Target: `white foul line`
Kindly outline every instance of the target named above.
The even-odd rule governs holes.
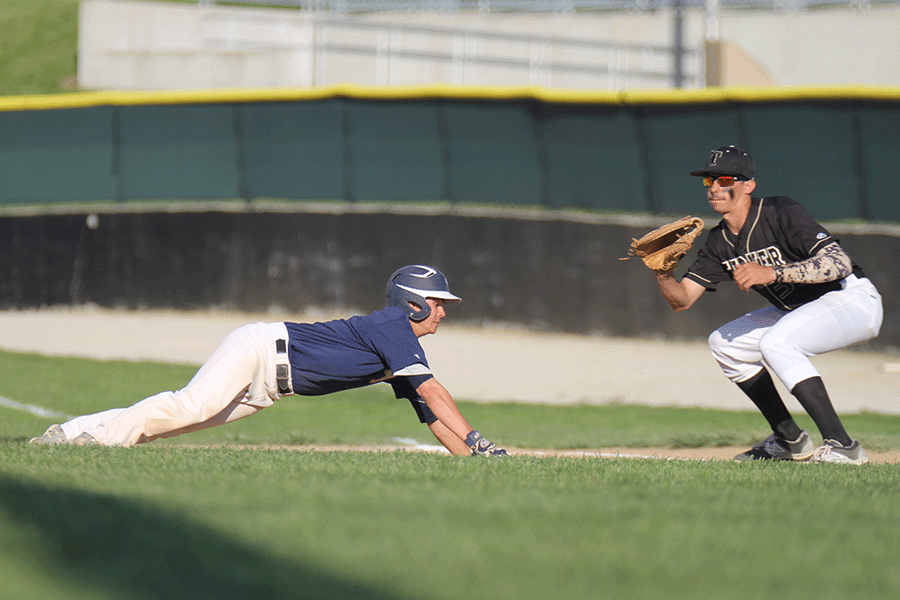
[[[0,395],[0,406],[10,408],[27,412],[40,417],[51,418],[58,418],[68,420],[74,417],[69,415],[37,406],[21,403]]]
[[[419,450],[443,452],[448,452],[446,448],[442,446],[424,444],[412,438],[393,438],[393,441],[397,442],[405,446],[409,446],[415,449]]]

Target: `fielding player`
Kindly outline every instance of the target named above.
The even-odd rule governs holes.
[[[227,336],[185,388],[175,392],[164,392],[145,399],[128,408],[113,409],[76,418],[60,425],[54,425],[31,443],[128,446],[224,424],[253,414],[287,395],[320,395],[385,381],[392,386],[397,397],[409,399],[421,422],[426,423],[440,442],[454,455],[507,455],[506,451],[485,439],[467,423],[449,392],[433,376],[418,338],[435,332],[445,314],[445,304],[457,303],[461,299],[450,293],[445,275],[429,266],[413,265],[400,268],[391,275],[386,288],[387,308],[365,315],[319,323],[258,323],[242,326]]]
[[[721,282],[732,279],[743,292],[752,289],[768,300],[772,306],[753,311],[715,330],[709,338],[710,349],[727,376],[755,403],[770,425],[774,433],[735,460],[769,459],[862,464],[868,460],[859,442],[849,437],[834,409],[820,375],[810,361],[810,357],[866,341],[878,335],[883,317],[882,300],[875,287],[829,232],[795,201],[784,196],[751,197],[756,186],[754,164],[749,154],[734,146],[724,146],[711,151],[705,169],[689,173],[703,178],[711,208],[724,218],[709,232],[696,260],[681,280],[674,279],[672,271],[656,271],[661,292],[675,311],[687,310],[706,290],[714,291]],[[789,414],[772,381],[770,368],[811,417],[823,437],[823,445],[817,448]]]

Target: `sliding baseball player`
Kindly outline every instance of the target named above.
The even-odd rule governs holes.
[[[79,417],[51,427],[41,436],[32,439],[31,443],[128,446],[224,424],[253,414],[290,395],[321,395],[384,381],[390,384],[398,398],[408,398],[422,423],[426,423],[437,439],[454,455],[507,455],[506,451],[486,439],[466,421],[449,392],[433,376],[418,338],[435,332],[446,313],[445,306],[461,301],[449,291],[445,275],[431,267],[413,264],[399,269],[391,275],[386,286],[387,308],[365,315],[319,323],[257,323],[244,326],[229,334],[184,389],[152,395],[128,408],[118,408]]]

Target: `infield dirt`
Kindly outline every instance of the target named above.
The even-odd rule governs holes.
[[[475,327],[452,325],[452,317],[443,322],[438,333],[421,339],[436,377],[458,398],[482,401],[508,401],[551,404],[603,404],[611,402],[660,406],[687,406],[749,411],[753,408],[736,387],[725,379],[704,343],[660,341],[537,333],[509,327]],[[317,314],[254,314],[217,312],[116,311],[88,307],[0,312],[0,349],[58,356],[78,356],[102,359],[149,360],[200,365],[229,331],[253,321],[300,321],[323,320],[347,315]],[[900,414],[900,355],[844,350],[813,358],[830,391],[836,409],[842,414],[864,411],[886,414]],[[650,448],[631,449],[613,448],[560,451],[518,448],[521,453],[578,456],[625,456],[708,460],[729,459],[746,448],[722,448],[686,449]],[[900,462],[900,452],[882,453],[868,452],[871,462]],[[788,408],[795,412],[803,410],[782,387]]]

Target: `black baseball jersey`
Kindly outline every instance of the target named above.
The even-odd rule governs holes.
[[[733,270],[742,263],[755,262],[764,266],[784,265],[805,260],[813,256],[827,245],[838,241],[821,225],[814,220],[802,205],[788,197],[777,196],[762,198],[752,198],[748,217],[738,236],[733,235],[722,220],[708,234],[706,241],[685,276],[703,286],[709,291],[715,291],[719,283],[733,278]],[[791,310],[816,299],[828,292],[841,288],[841,280],[823,283],[805,284],[777,282],[767,285],[757,285],[752,288],[780,309]],[[859,265],[853,261],[853,273],[860,277],[864,276]]]

